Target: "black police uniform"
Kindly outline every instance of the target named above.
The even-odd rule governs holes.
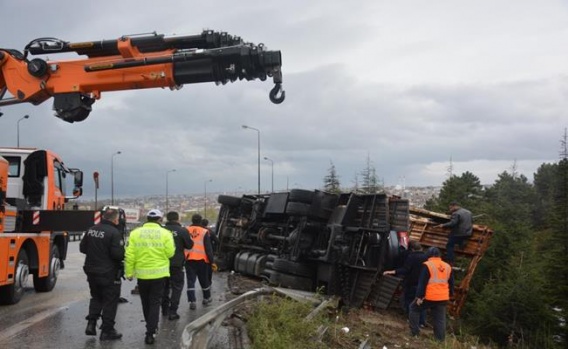
[[[86,255],[83,269],[87,276],[91,295],[87,319],[90,325],[94,322],[95,326],[90,329],[96,328],[96,321],[102,315],[102,328],[101,339],[110,333],[112,338],[118,335],[114,329],[115,320],[121,287],[121,279],[123,275],[123,263],[125,251],[121,232],[109,220],[102,220],[100,224],[95,225],[86,231],[80,243],[80,252]],[[88,335],[97,335],[90,330],[88,326],[86,331]]]
[[[169,315],[169,319],[174,320],[178,318],[177,310],[179,306],[181,295],[184,285],[184,271],[185,259],[184,250],[193,248],[193,242],[190,237],[188,230],[180,224],[176,222],[167,222],[164,227],[172,232],[176,248],[174,256],[170,260],[170,277],[167,279],[162,299],[162,315]]]

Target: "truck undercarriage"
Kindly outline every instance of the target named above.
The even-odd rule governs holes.
[[[216,252],[220,269],[233,270],[238,273],[265,279],[269,284],[296,289],[321,292],[331,295],[339,295],[344,306],[353,307],[367,306],[378,309],[386,309],[396,295],[401,278],[381,275],[384,270],[394,268],[403,262],[409,239],[415,239],[425,247],[436,246],[444,250],[448,232],[441,229],[435,230],[434,225],[447,220],[448,216],[411,208],[408,200],[384,194],[360,194],[352,193],[332,194],[317,190],[313,191],[295,189],[290,191],[263,195],[246,195],[239,197],[220,195],[217,200],[221,205],[217,226],[217,233],[220,242]],[[456,288],[456,300],[448,307],[453,315],[458,315],[465,300],[470,281],[476,266],[488,245],[492,231],[486,227],[476,226],[472,237],[464,249],[456,251],[457,255],[467,259],[466,274]]]

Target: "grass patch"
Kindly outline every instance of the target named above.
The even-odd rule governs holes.
[[[305,318],[313,309],[312,305],[303,303],[284,297],[274,295],[257,303],[252,315],[248,319],[247,330],[252,342],[252,349],[264,349],[268,348],[277,349],[287,349],[291,348],[300,349],[311,349],[328,348],[324,343],[316,341],[315,336],[317,328],[327,320],[322,316],[315,316],[311,321],[306,321]]]

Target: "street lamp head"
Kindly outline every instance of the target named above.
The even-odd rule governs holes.
[[[242,125],[242,128],[245,129],[250,128],[246,125]]]
[[[27,119],[29,118],[29,115],[25,115],[24,118]]]

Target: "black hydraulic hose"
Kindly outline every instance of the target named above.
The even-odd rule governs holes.
[[[80,42],[71,43],[53,38],[42,38],[36,39],[29,43],[25,48],[33,55],[56,53],[75,52],[80,55],[86,55],[91,57],[115,56],[120,54],[118,47],[119,42],[129,36],[132,46],[142,53],[157,52],[173,49],[183,50],[184,49],[209,49],[239,45],[244,43],[240,37],[231,35],[224,32],[216,32],[207,30],[198,35],[180,36],[166,37],[162,34],[158,34],[154,33],[141,35],[125,36],[121,39]]]

